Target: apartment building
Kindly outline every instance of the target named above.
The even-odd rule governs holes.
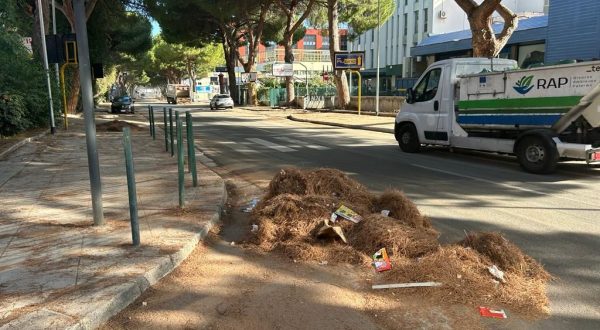
[[[411,48],[417,45],[425,38],[430,36],[469,29],[469,25],[466,14],[453,0],[396,0],[397,7],[395,13],[380,27],[380,69],[382,90],[395,87],[397,79],[417,76],[427,64],[423,58],[416,56],[411,56]],[[377,30],[373,29],[368,31],[349,43],[349,48],[355,51],[366,51],[366,66],[365,75],[367,79],[374,77],[374,72],[377,66],[376,54],[377,56],[376,44]],[[526,17],[540,15],[547,11],[548,0],[503,0],[503,4],[522,16]]]

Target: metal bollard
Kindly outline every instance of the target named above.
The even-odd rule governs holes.
[[[149,130],[150,136],[152,136],[152,107],[148,105],[148,114]]]
[[[183,208],[185,203],[184,200],[184,155],[183,142],[182,123],[179,112],[176,112],[176,117],[177,139],[177,143],[178,175],[178,182],[179,204],[180,208]]]
[[[130,129],[127,127],[123,127],[123,143],[126,163],[126,167],[129,201],[130,217],[133,246],[139,246],[140,242],[139,223],[137,205],[137,197],[135,176],[132,152]]]
[[[192,175],[193,185],[196,188],[198,184],[196,164],[195,149],[194,137],[193,132],[193,123],[191,113],[188,111],[186,111],[186,126],[187,136],[188,158],[188,163],[189,171]]]
[[[163,107],[163,111],[164,127],[164,131],[165,147],[167,153],[169,150],[168,132],[167,117],[167,112],[166,107]]]
[[[169,128],[170,141],[171,155],[173,158],[174,154],[174,139],[173,120],[173,109],[171,108],[169,108],[169,124],[170,130]]]
[[[152,122],[151,129],[151,133],[153,140],[156,140],[156,133],[155,126],[156,128],[155,113],[153,107],[150,107],[151,113],[151,118]]]

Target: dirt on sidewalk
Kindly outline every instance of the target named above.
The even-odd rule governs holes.
[[[251,245],[238,244],[244,239],[252,225],[248,214],[241,211],[253,197],[261,197],[263,190],[243,181],[233,180],[228,183],[229,201],[221,229],[212,233],[179,268],[143,294],[139,299],[102,327],[102,329],[340,329],[376,329],[423,328],[428,329],[481,328],[486,327],[475,311],[461,305],[442,305],[419,295],[418,290],[410,289],[404,293],[372,291],[370,287],[373,270],[360,266],[296,262],[277,254],[263,252]]]

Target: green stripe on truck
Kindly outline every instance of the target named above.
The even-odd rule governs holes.
[[[583,96],[566,96],[564,97],[549,97],[537,98],[497,99],[475,100],[469,100],[459,101],[459,107],[461,110],[476,109],[518,109],[523,108],[525,109],[530,108],[568,107],[570,108],[578,104],[582,97]]]
[[[459,110],[463,114],[525,114],[563,114],[568,112],[571,108],[550,108],[552,109],[544,108],[540,108],[506,109],[464,109],[460,108]]]

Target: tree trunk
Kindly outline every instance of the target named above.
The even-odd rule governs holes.
[[[71,74],[72,76],[71,83],[68,96],[67,103],[67,112],[70,114],[76,114],[79,101],[80,89],[80,77],[76,70]],[[73,68],[78,69],[75,65]]]
[[[472,33],[472,45],[474,57],[486,57],[490,58],[498,56],[498,55],[518,26],[518,17],[509,9],[500,3],[503,0],[485,0],[478,5],[474,0],[455,0],[467,15]],[[499,13],[504,21],[504,28],[497,37],[493,30],[491,17],[494,11]]]
[[[338,29],[339,24],[338,9],[339,0],[328,0],[328,25],[330,45],[330,54],[332,63],[335,63],[335,52],[340,50],[339,27]],[[335,71],[334,79],[337,92],[337,102],[339,107],[343,109],[347,108],[350,102],[350,96],[347,78],[345,72],[341,70]]]
[[[224,55],[225,55],[229,84],[229,93],[232,98],[234,102],[239,103],[238,93],[235,70],[236,64],[236,53],[232,46],[230,46],[228,42],[223,42]]]
[[[290,77],[286,77],[286,94],[287,92],[286,100],[289,106],[293,105],[295,101],[295,92],[294,79],[293,75]],[[285,52],[284,59],[285,63],[288,63],[293,65],[294,59],[292,44],[292,35],[288,35],[290,36],[286,36],[284,48]]]

